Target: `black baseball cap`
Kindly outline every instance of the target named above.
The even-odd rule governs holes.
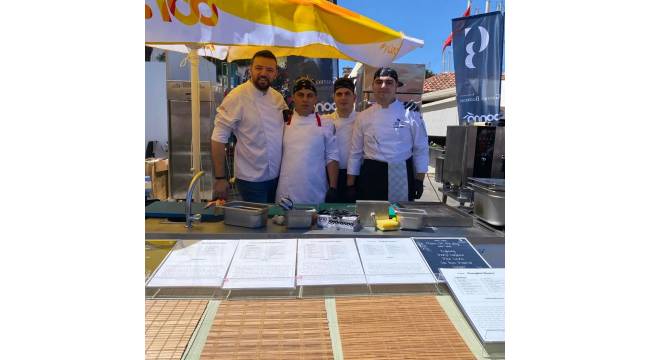
[[[307,89],[311,90],[315,93],[317,93],[317,91],[314,82],[310,79],[306,77],[301,77],[296,80],[294,84],[292,93],[295,93],[303,89]]]
[[[388,76],[394,78],[398,85],[398,87],[400,87],[404,85],[403,83],[399,81],[397,72],[392,68],[390,67],[381,67],[376,71],[374,75],[373,80],[379,77],[384,76]]]
[[[350,89],[354,94],[355,90],[355,85],[352,79],[351,79],[347,77],[342,77],[337,79],[334,83],[334,92],[340,88],[345,88]]]

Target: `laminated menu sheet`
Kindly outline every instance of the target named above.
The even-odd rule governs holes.
[[[458,304],[479,337],[485,343],[505,342],[505,318],[504,314],[505,306],[505,269],[444,269],[439,269]]]
[[[492,268],[477,251],[467,239],[463,238],[413,238],[433,273],[439,275],[439,268]]]
[[[356,246],[353,238],[319,238],[317,239],[299,239],[298,244],[297,275],[296,280],[297,286],[310,285],[334,285],[357,284],[365,284],[366,280]]]
[[[368,284],[429,284],[436,283],[436,280],[424,261],[411,238],[357,238],[356,241]]]
[[[179,240],[148,283],[147,287],[221,287],[228,268],[239,240]]]
[[[247,289],[256,288],[260,289],[273,288],[295,288],[296,243],[297,239],[288,239],[244,240],[240,241],[223,284],[223,289]]]

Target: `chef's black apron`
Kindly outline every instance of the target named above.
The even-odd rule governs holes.
[[[364,159],[360,171],[356,184],[357,196],[358,200],[388,200],[388,163],[370,159]],[[406,162],[406,166],[408,181],[408,200],[412,202],[415,198],[414,174],[413,161],[411,156]]]

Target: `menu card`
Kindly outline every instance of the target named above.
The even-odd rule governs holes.
[[[431,270],[434,274],[439,275],[439,268],[492,268],[481,256],[467,239],[463,238],[415,238],[415,241]]]
[[[225,279],[223,289],[276,288],[295,288],[295,272],[297,239],[268,239],[266,240],[240,240],[239,245]]]
[[[444,269],[439,269],[457,302],[477,334],[484,343],[505,342],[505,269]]]
[[[296,279],[297,285],[330,285],[353,284],[365,284],[366,280],[356,246],[353,238],[320,238],[316,239],[300,239],[298,243],[297,277]]]
[[[436,280],[427,267],[411,238],[357,238],[356,241],[368,284],[422,284],[435,283]]]
[[[233,255],[238,244],[238,240],[179,240],[147,284],[148,287],[220,287],[222,284]]]

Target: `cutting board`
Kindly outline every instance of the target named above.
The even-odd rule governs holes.
[[[158,201],[152,203],[145,208],[145,218],[157,218],[180,219],[185,219],[185,202]],[[221,209],[216,209],[212,207],[204,210],[206,203],[192,203],[192,214],[201,214],[201,221],[219,221],[223,220],[223,213]]]

